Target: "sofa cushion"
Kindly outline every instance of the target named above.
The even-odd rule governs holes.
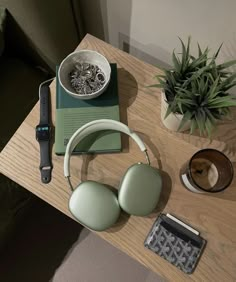
[[[46,79],[45,75],[39,70],[31,66],[18,59],[2,57],[0,63],[0,117],[1,123],[0,146],[0,151],[2,150],[34,105],[38,99],[38,87],[41,82]],[[0,252],[6,247],[6,243],[11,240],[11,236],[31,206],[32,199],[33,195],[0,173]]]
[[[6,13],[6,9],[1,7],[0,8],[0,56],[2,55],[4,48],[4,31],[5,25]]]
[[[11,235],[12,235],[18,223],[20,223],[22,219],[30,208],[33,197],[31,193],[26,190],[6,177],[0,173],[0,220],[1,224],[0,225],[0,252],[4,248],[7,241],[11,239]]]
[[[6,121],[1,123],[0,152],[6,144],[17,129],[38,100],[38,88],[40,83],[45,79],[45,75],[39,70],[30,66],[22,61],[17,59],[11,58],[2,58],[0,65],[0,121]]]

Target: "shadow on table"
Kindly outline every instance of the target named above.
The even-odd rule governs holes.
[[[17,232],[12,239],[9,245],[6,246],[0,257],[0,265],[1,281],[7,282],[18,281],[30,282],[32,281],[36,282],[49,281],[53,276],[56,270],[61,264],[70,249],[77,240],[83,227],[79,224],[57,210],[41,200],[36,198],[30,215],[26,217],[24,222],[18,227]]]
[[[155,215],[152,216],[156,218],[156,213],[160,213],[164,210],[166,205],[167,205],[171,192],[172,185],[172,181],[168,173],[162,170],[161,172],[162,180],[162,189],[159,201],[157,205],[157,206],[153,212]]]
[[[236,161],[236,141],[235,143],[236,137],[236,108],[231,108],[231,114],[232,118],[229,120],[225,119],[217,122],[217,128],[213,131],[211,139],[206,136],[201,136],[197,129],[191,136],[188,130],[180,133],[176,132],[172,132],[172,134],[188,143],[193,145],[200,149],[208,148],[212,148],[217,149],[227,155],[232,162]]]
[[[134,102],[138,93],[138,85],[136,80],[133,75],[123,68],[119,68],[117,69],[118,75],[118,91],[119,95],[120,115],[120,121],[125,124],[128,125],[128,121],[127,112],[128,109]],[[121,134],[122,148],[122,152],[129,152],[129,138],[126,134]]]
[[[159,201],[154,211],[148,216],[151,217],[156,217],[157,213],[161,213],[164,209],[168,202],[169,197],[170,197],[172,186],[172,180],[170,176],[167,172],[163,170],[163,166],[161,160],[161,154],[155,145],[150,139],[147,135],[140,132],[137,132],[138,134],[142,139],[154,156],[157,162],[158,166],[158,168],[160,171],[162,179],[162,189]]]

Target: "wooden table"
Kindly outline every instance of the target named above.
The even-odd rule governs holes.
[[[160,90],[144,87],[155,82],[154,77],[160,70],[129,55],[88,34],[77,48],[95,50],[106,56],[110,62],[116,62],[118,66],[119,96],[120,101],[121,121],[139,133],[148,146],[152,165],[159,167],[163,170],[164,186],[161,202],[157,210],[146,218],[122,215],[117,225],[105,232],[97,234],[135,259],[168,280],[173,281],[236,281],[236,185],[235,178],[231,185],[226,191],[214,196],[202,195],[189,192],[181,184],[179,177],[179,171],[182,165],[200,148],[216,148],[224,152],[234,162],[236,158],[235,151],[236,131],[235,122],[227,122],[219,125],[218,135],[215,135],[213,141],[197,136],[191,136],[187,133],[176,133],[168,131],[162,124],[160,118]],[[4,174],[59,210],[71,217],[68,208],[68,200],[70,196],[70,190],[63,175],[63,157],[53,154],[53,168],[52,180],[50,184],[44,185],[40,182],[39,165],[39,146],[35,138],[35,127],[39,120],[39,103],[37,103],[0,155],[0,171]],[[160,212],[169,212],[195,227],[208,242],[202,257],[193,275],[188,276],[158,256],[143,247],[143,242],[155,219]],[[132,141],[124,137],[123,144],[124,149],[122,153],[92,156],[76,156],[72,158],[72,175],[73,185],[80,181],[78,180],[93,179],[117,187],[120,180],[126,169],[133,163],[144,160],[144,156]],[[55,80],[51,86],[53,123],[55,115]]]

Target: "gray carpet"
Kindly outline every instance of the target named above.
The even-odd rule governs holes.
[[[52,280],[54,282],[127,282],[160,282],[165,281],[154,273],[150,271],[139,263],[131,258],[88,230],[83,229],[77,241],[69,251],[61,265],[57,270]]]

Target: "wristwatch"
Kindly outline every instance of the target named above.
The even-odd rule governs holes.
[[[50,94],[49,85],[47,84],[41,84],[39,88],[40,111],[40,121],[38,125],[36,127],[36,139],[39,143],[40,149],[40,164],[39,168],[41,173],[41,181],[46,184],[50,182],[51,180],[52,164],[51,160],[50,139],[51,135],[50,118]]]

